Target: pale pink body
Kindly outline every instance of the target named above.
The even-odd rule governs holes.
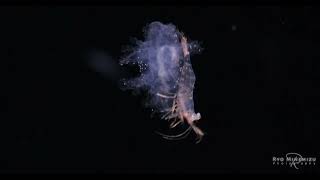
[[[183,137],[189,133],[191,129],[195,132],[200,142],[201,139],[204,134],[200,128],[199,128],[195,125],[195,121],[199,120],[201,117],[200,113],[195,113],[193,109],[194,108],[187,107],[187,106],[191,101],[193,104],[193,96],[191,88],[193,89],[193,87],[186,87],[185,83],[181,83],[180,82],[179,87],[177,94],[173,97],[166,96],[159,93],[157,95],[162,97],[165,98],[173,98],[173,104],[171,109],[166,111],[166,114],[162,117],[168,120],[172,120],[172,122],[170,126],[172,128],[176,127],[178,124],[186,122],[190,127],[184,132],[178,135],[174,136],[165,135],[161,134],[166,138],[169,139],[173,139]],[[188,57],[189,53],[187,46],[187,40],[184,36],[181,39],[181,44],[183,52],[184,57]]]

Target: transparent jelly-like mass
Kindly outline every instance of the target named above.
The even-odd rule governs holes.
[[[171,113],[170,118],[186,118],[191,123],[191,121],[200,119],[200,114],[194,114],[193,91],[196,78],[192,68],[190,56],[195,53],[199,53],[201,49],[198,43],[194,41],[188,42],[182,33],[178,31],[174,25],[170,24],[163,24],[159,22],[154,22],[145,27],[145,41],[137,41],[132,50],[121,59],[120,64],[134,64],[139,66],[140,73],[139,76],[129,79],[123,80],[124,89],[140,90],[141,89],[147,91],[149,98],[146,104],[165,115]]]

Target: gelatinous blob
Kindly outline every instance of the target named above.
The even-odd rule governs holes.
[[[190,59],[190,55],[201,52],[201,49],[198,43],[194,41],[188,42],[187,38],[172,24],[163,24],[160,22],[153,22],[146,27],[145,32],[145,41],[137,41],[131,52],[123,57],[120,62],[121,65],[126,64],[139,64],[140,76],[122,81],[124,89],[141,90],[145,90],[148,94],[149,98],[147,104],[161,114],[161,118],[171,122],[170,127],[173,128],[180,124],[186,122],[190,127],[184,132],[175,136],[171,136],[162,134],[165,139],[180,139],[186,137],[192,129],[200,140],[204,134],[194,123],[201,118],[200,113],[195,113],[194,108],[193,95],[193,91],[196,78],[195,77]]]

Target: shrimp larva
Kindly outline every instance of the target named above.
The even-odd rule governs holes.
[[[152,107],[161,114],[162,119],[169,121],[171,129],[180,124],[184,124],[185,121],[189,126],[185,132],[174,136],[165,135],[160,133],[165,139],[180,139],[185,137],[193,130],[200,141],[204,133],[194,123],[201,118],[200,113],[195,113],[194,108],[193,95],[193,91],[196,78],[195,77],[190,59],[190,55],[200,51],[200,48],[197,42],[188,42],[187,38],[172,24],[163,24],[159,22],[153,22],[146,27],[145,36],[145,41],[138,41],[137,44],[132,51],[121,59],[120,64],[138,64],[140,69],[140,75],[137,77],[123,81],[124,88],[136,90],[144,89],[148,94],[149,98],[147,104]]]

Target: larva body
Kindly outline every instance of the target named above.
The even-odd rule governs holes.
[[[172,99],[172,106],[169,108],[163,111],[163,118],[172,121],[170,127],[173,128],[177,125],[181,123],[186,122],[190,125],[191,129],[183,133],[176,136],[172,136],[162,135],[168,139],[172,139],[180,137],[184,137],[187,132],[192,129],[194,130],[200,140],[204,134],[199,128],[194,125],[194,121],[199,120],[201,117],[200,113],[195,113],[194,108],[193,95],[193,91],[196,78],[192,68],[192,65],[190,61],[190,54],[188,49],[187,40],[186,38],[182,36],[180,41],[183,55],[182,56],[178,56],[174,53],[178,52],[172,47],[170,51],[172,59],[168,62],[172,63],[171,67],[176,67],[178,64],[178,68],[176,69],[178,76],[175,81],[177,83],[171,87],[171,92],[175,92],[173,95],[169,96],[164,95],[159,92],[157,94],[159,97],[167,99]],[[160,58],[157,59],[159,65],[160,63],[162,67],[165,62]],[[159,68],[159,74],[171,74],[168,72],[162,72],[163,68]],[[166,81],[162,81],[165,88],[169,85],[164,82]],[[160,79],[165,77],[159,76]],[[182,57],[181,60],[177,58]],[[159,53],[163,53],[160,50]],[[161,55],[157,57],[162,57]]]

